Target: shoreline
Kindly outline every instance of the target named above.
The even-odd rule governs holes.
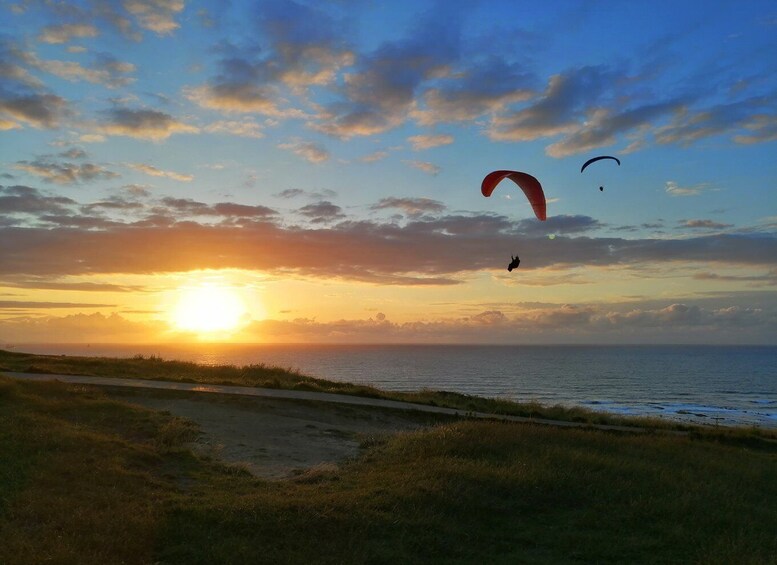
[[[150,344],[144,345],[106,344],[89,346],[69,344],[16,345],[14,350],[28,349],[34,354],[132,357],[136,355],[148,355],[214,366],[222,364],[246,365],[256,363],[289,368],[317,378],[369,386],[392,392],[447,391],[485,398],[572,408],[578,407],[613,416],[658,418],[673,423],[703,426],[753,426],[777,430],[777,384],[772,377],[777,373],[777,346],[736,345],[722,351],[716,346],[666,345],[662,346],[578,345],[557,347],[564,353],[560,361],[554,357],[554,346],[439,346],[307,344]],[[622,352],[635,358],[626,364],[611,360]],[[654,365],[644,370],[638,366],[643,360]],[[697,368],[687,366],[696,362],[704,364]],[[606,362],[615,363],[610,370]]]

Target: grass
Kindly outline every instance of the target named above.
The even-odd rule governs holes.
[[[479,412],[597,424],[631,425],[692,431],[694,427],[663,419],[626,417],[586,409],[579,407],[547,406],[532,402],[524,403],[478,397],[454,392],[427,390],[415,392],[398,392],[384,391],[373,387],[311,377],[295,370],[259,364],[246,366],[223,365],[209,366],[189,362],[166,360],[156,356],[145,357],[141,355],[129,358],[85,357],[57,355],[40,355],[0,350],[0,370],[22,372],[132,378],[210,384],[232,385],[334,393],[395,400]],[[746,433],[768,434],[770,433],[754,429]]]
[[[192,423],[165,414],[139,409],[111,398],[97,388],[56,383],[19,382],[0,376],[0,563],[231,563],[649,563],[760,564],[777,563],[777,451],[772,443],[725,441],[713,435],[622,434],[593,430],[462,420],[370,442],[362,456],[339,467],[323,466],[289,481],[261,482],[239,468],[196,457],[185,444],[198,433]]]

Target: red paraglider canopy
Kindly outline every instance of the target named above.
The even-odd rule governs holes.
[[[542,221],[546,221],[546,199],[540,182],[534,177],[526,173],[516,171],[504,170],[498,170],[490,173],[483,179],[481,189],[482,194],[487,197],[490,197],[497,184],[505,178],[509,178],[521,188],[529,201],[537,218]]]

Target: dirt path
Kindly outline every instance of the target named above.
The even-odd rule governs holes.
[[[425,423],[412,413],[392,411],[356,406],[308,402],[280,399],[254,398],[232,399],[217,395],[187,395],[173,394],[162,391],[112,389],[111,396],[125,402],[156,410],[161,410],[197,423],[202,433],[192,447],[197,453],[242,466],[256,476],[268,479],[280,479],[298,475],[312,470],[329,468],[359,454],[361,443],[368,439],[419,428]]]
[[[136,379],[4,372],[6,376],[29,381],[57,381],[73,384],[105,386],[110,395],[127,402],[195,421],[203,434],[193,446],[194,451],[234,464],[240,464],[257,476],[269,479],[278,479],[296,475],[317,467],[334,465],[359,454],[361,442],[371,437],[411,430],[434,423],[442,416],[481,418],[569,427],[583,427],[632,432],[645,432],[643,428],[597,425],[481,413],[388,400],[327,393],[219,385],[209,385]]]

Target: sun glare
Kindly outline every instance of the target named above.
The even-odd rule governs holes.
[[[172,322],[178,329],[200,333],[228,332],[237,329],[246,313],[246,307],[238,294],[230,288],[212,285],[184,288],[179,291],[179,298],[172,314]]]

